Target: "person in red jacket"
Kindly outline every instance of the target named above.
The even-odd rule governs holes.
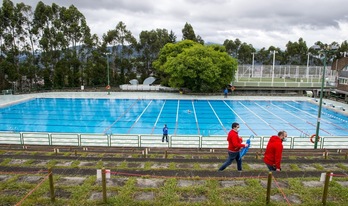
[[[287,132],[285,131],[280,131],[279,133],[278,131],[278,136],[275,136],[275,135],[271,137],[267,145],[266,150],[264,154],[264,161],[270,171],[281,171],[281,165],[283,146],[282,142],[283,142],[287,136]]]
[[[227,138],[228,144],[228,157],[227,159],[219,169],[219,171],[222,171],[233,162],[234,159],[236,159],[237,163],[237,167],[238,171],[242,171],[242,161],[240,157],[240,152],[241,148],[246,147],[249,145],[247,144],[242,144],[242,139],[238,134],[238,132],[240,127],[238,123],[233,123],[232,125],[232,129],[229,133]]]

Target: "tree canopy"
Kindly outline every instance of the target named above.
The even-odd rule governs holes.
[[[168,83],[169,86],[176,88],[186,88],[191,90],[194,92],[215,92],[220,90],[230,83],[237,68],[237,61],[228,54],[223,46],[213,45],[205,46],[190,40],[185,40],[174,44],[170,43],[164,46],[160,51],[158,59],[153,63],[154,67],[158,72],[162,79],[162,83]]]

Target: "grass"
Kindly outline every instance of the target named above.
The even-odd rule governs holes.
[[[266,187],[267,179],[254,177],[234,178],[225,179],[223,178],[207,178],[197,177],[181,179],[177,178],[156,178],[150,176],[142,177],[122,177],[126,179],[125,184],[113,185],[107,184],[107,203],[103,203],[102,197],[95,199],[90,198],[95,193],[102,194],[102,188],[101,183],[96,181],[96,175],[87,176],[81,185],[77,184],[70,185],[58,184],[60,179],[66,176],[74,176],[74,174],[67,174],[65,175],[53,175],[56,194],[56,201],[51,204],[49,193],[49,184],[47,180],[24,201],[22,205],[74,205],[78,206],[83,205],[144,205],[152,206],[171,205],[175,206],[208,205],[235,205],[239,206],[254,205],[265,205],[266,195]],[[303,181],[314,181],[318,182],[319,178],[307,177],[300,177],[296,178],[280,178],[272,179],[271,199],[270,206],[284,206],[288,204],[284,198],[288,199],[292,205],[321,205],[323,190],[322,186],[316,186],[310,187],[304,186]],[[39,183],[30,183],[19,179],[40,174],[0,174],[0,177],[4,175],[9,178],[0,182],[0,205],[14,205],[20,201],[27,193],[36,187]],[[329,186],[327,205],[345,205],[348,201],[348,187],[341,183],[348,182],[348,177],[334,177]],[[203,170],[198,163],[192,163],[192,168],[187,168],[181,169],[177,167],[179,163],[168,161],[169,167],[162,170]],[[138,185],[140,179],[158,180],[164,183],[157,186],[148,185],[142,186]],[[60,160],[55,160],[53,155],[51,160],[47,163],[46,167],[54,167]],[[145,162],[143,170],[151,170],[151,167],[157,162]],[[124,161],[116,169],[134,169],[127,166],[129,162]],[[75,168],[79,166],[80,161],[74,160],[71,165],[63,168]],[[3,158],[0,166],[9,166],[10,158]],[[300,170],[297,164],[290,164],[289,166],[291,171],[298,171]],[[185,186],[180,186],[179,181],[188,181],[196,184]],[[224,187],[221,181],[228,181],[236,186]],[[245,170],[252,171],[245,159],[243,166]],[[100,169],[104,163],[99,161],[93,167]],[[324,167],[315,162],[314,167],[321,171]],[[342,169],[346,170],[348,168],[342,163],[336,165]],[[111,175],[112,180],[116,181],[121,179],[116,175]],[[36,162],[30,159],[24,164],[27,166]],[[276,180],[281,186],[279,189],[275,184]],[[41,174],[42,178],[47,174]],[[0,154],[5,154],[1,150]],[[236,184],[239,182],[243,184]]]

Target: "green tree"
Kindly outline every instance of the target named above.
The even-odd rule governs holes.
[[[132,34],[131,31],[127,30],[126,26],[121,20],[116,26],[114,30],[110,30],[105,34],[103,36],[104,46],[111,45],[112,47],[111,55],[111,59],[114,59],[114,63],[116,72],[111,74],[113,78],[118,85],[126,83],[126,76],[125,78],[126,73],[131,72],[132,68],[132,64],[130,64],[130,59],[135,49],[136,44],[136,40]],[[120,73],[118,77],[118,69]],[[112,68],[113,65],[110,65],[110,68]],[[115,69],[110,69],[112,71]]]
[[[182,33],[183,37],[182,40],[191,40],[195,42],[197,42],[203,45],[204,44],[204,40],[200,37],[202,36],[197,35],[196,37],[196,35],[193,28],[190,24],[186,22],[183,29],[182,28]]]
[[[298,42],[293,42],[289,41],[286,45],[285,55],[284,58],[286,58],[288,60],[288,64],[297,65],[305,65],[307,60],[308,46],[307,48],[306,42],[302,39],[304,38],[299,38]]]
[[[139,42],[137,48],[137,49],[140,54],[140,58],[139,56],[138,61],[142,63],[138,65],[138,73],[139,71],[141,75],[140,82],[141,82],[146,78],[150,76],[153,72],[152,63],[158,56],[158,54],[161,48],[168,43],[172,42],[172,38],[166,29],[155,29],[157,30],[146,31],[142,31],[139,36]]]
[[[229,56],[226,52],[224,47],[216,45],[205,46],[189,40],[185,40],[175,44],[168,43],[161,51],[159,57],[154,63],[154,66],[158,71],[166,74],[168,79],[169,86],[176,88],[180,88],[184,87],[196,92],[215,92],[220,90],[230,83],[237,68],[237,64],[236,60]]]

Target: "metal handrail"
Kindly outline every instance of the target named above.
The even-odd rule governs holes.
[[[169,135],[169,142],[162,142],[162,135],[153,135],[147,134],[135,135],[113,134],[94,134],[62,133],[55,133],[23,132],[18,133],[12,132],[0,132],[0,144],[19,145],[45,145],[50,146],[54,145],[75,146],[80,146],[84,147],[89,146],[120,147],[161,147],[176,148],[180,147],[193,148],[226,148],[227,146],[226,136],[220,135],[211,136],[191,135]],[[321,137],[318,143],[318,148],[323,149],[337,149],[348,148],[348,136],[327,136],[325,137]],[[284,149],[312,149],[314,146],[308,137],[301,137],[296,136],[292,137],[288,137],[287,141],[283,142]],[[255,136],[251,142],[251,148],[256,148],[265,149],[270,138],[269,136]],[[249,138],[246,135],[243,139]]]

